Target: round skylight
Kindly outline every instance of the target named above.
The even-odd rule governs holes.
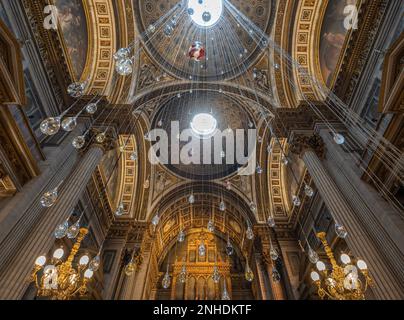
[[[223,0],[188,0],[188,13],[194,22],[198,25],[204,27],[210,27],[217,23],[222,15],[223,11]]]
[[[190,124],[193,132],[200,138],[204,139],[208,139],[214,136],[215,133],[217,128],[217,121],[211,114],[205,113],[201,113],[196,115],[195,116]]]

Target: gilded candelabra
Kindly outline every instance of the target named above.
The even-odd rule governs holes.
[[[342,265],[339,265],[336,260],[333,252],[326,239],[326,233],[322,232],[317,234],[323,245],[327,256],[331,264],[332,270],[327,270],[326,265],[321,261],[316,261],[316,267],[318,271],[314,271],[311,273],[311,277],[318,289],[318,294],[321,299],[342,300],[365,300],[365,293],[370,285],[372,284],[372,280],[369,274],[367,264],[362,260],[357,260],[355,266],[352,262],[352,259],[346,254],[341,254],[340,258]]]
[[[54,251],[53,255],[48,264],[46,266],[47,258],[43,256],[38,257],[35,263],[35,267],[32,273],[30,281],[36,284],[38,297],[46,297],[55,300],[69,300],[78,297],[84,297],[87,293],[87,286],[94,274],[95,268],[90,267],[94,260],[90,262],[89,255],[83,255],[80,259],[76,267],[72,265],[84,239],[88,232],[87,228],[81,228],[78,235],[75,243],[66,261],[62,261],[64,254],[64,250],[60,248]],[[87,267],[91,263],[88,269]]]

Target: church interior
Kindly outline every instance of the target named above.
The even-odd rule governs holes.
[[[404,1],[398,0],[0,0],[0,300],[403,300],[404,294]]]

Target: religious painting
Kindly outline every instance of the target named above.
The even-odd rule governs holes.
[[[58,9],[58,16],[60,32],[64,42],[66,54],[71,68],[74,75],[73,75],[76,80],[80,79],[84,71],[87,59],[88,43],[88,31],[84,6],[82,0],[55,0],[55,4]]]
[[[330,0],[325,13],[321,32],[320,47],[320,53],[319,51],[321,70],[324,81],[328,86],[331,86],[333,78],[345,41],[347,35],[349,30],[345,28],[344,21],[348,16],[343,12],[348,5],[355,5],[357,0]]]

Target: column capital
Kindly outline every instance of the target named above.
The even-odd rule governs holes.
[[[310,136],[306,135],[295,135],[290,145],[290,151],[293,153],[302,157],[306,151],[312,151],[316,153],[319,158],[324,158],[326,150],[324,141],[320,135],[315,134]]]
[[[102,149],[104,153],[106,153],[116,148],[117,147],[116,140],[111,133],[107,132],[105,134],[105,138],[103,139],[97,139],[97,136],[104,133],[104,131],[96,128],[92,128],[89,133],[88,136],[88,141],[91,141],[87,148],[96,147],[100,148]]]

